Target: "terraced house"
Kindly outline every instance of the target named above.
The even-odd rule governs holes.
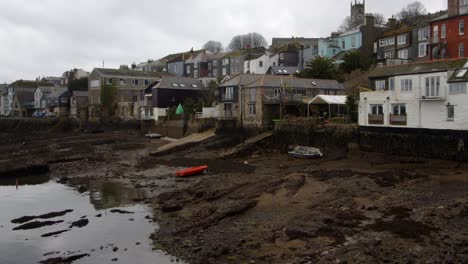
[[[89,119],[94,120],[101,118],[104,113],[100,112],[103,110],[103,102],[109,101],[109,98],[102,98],[101,95],[109,96],[109,93],[112,94],[112,101],[110,106],[105,106],[113,109],[106,109],[113,112],[114,116],[125,120],[140,119],[140,115],[141,109],[144,105],[144,90],[152,83],[161,77],[161,73],[130,70],[126,66],[119,69],[115,69],[95,68],[91,73],[89,77],[89,89],[88,93],[89,99]],[[105,92],[104,88],[112,91],[110,92]]]

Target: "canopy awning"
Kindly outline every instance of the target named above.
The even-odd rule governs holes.
[[[309,100],[309,104],[314,105],[345,105],[346,103],[346,96],[330,95],[318,95],[310,101]]]

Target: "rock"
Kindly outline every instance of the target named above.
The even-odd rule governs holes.
[[[113,213],[126,214],[134,214],[134,212],[131,212],[118,209],[114,209],[109,212]]]
[[[101,218],[102,216],[102,214],[99,214],[94,217]]]
[[[113,249],[113,252],[116,252],[120,249],[117,247],[113,247],[112,251]]]
[[[76,227],[81,228],[89,224],[89,220],[87,219],[82,219],[72,223],[69,228],[71,228]]]
[[[115,258],[110,261],[114,262],[117,262],[118,260],[118,258]]]
[[[65,176],[64,176],[60,178],[57,182],[61,184],[66,184],[69,180],[69,178]]]
[[[83,254],[79,255],[76,255],[65,258],[60,257],[56,258],[53,258],[49,259],[39,262],[41,264],[68,264],[85,257],[89,257],[91,255],[87,254]]]
[[[21,224],[37,219],[48,219],[63,216],[69,213],[73,212],[73,210],[71,209],[67,209],[69,210],[66,210],[58,212],[53,212],[37,216],[25,216],[15,219],[14,218],[11,222],[15,224]]]
[[[38,221],[30,222],[19,226],[13,229],[14,230],[28,230],[40,228],[45,226],[49,226],[65,222],[62,220],[58,221],[46,221],[42,222]]]
[[[48,233],[41,235],[41,237],[50,237],[58,235],[69,231],[70,230],[62,230],[60,231],[59,231]]]
[[[81,185],[81,186],[78,187],[78,192],[80,193],[84,193],[88,190],[86,186]]]

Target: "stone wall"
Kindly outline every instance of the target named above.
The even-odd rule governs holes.
[[[386,153],[396,155],[416,157],[432,158],[450,160],[468,160],[468,154],[466,150],[459,151],[460,147],[464,147],[465,142],[468,142],[468,132],[464,131],[446,130],[413,129],[407,128],[388,128],[366,127],[359,128],[359,137],[361,149],[366,151]]]

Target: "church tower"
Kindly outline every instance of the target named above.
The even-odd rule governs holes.
[[[351,27],[354,28],[355,28],[365,23],[365,0],[363,0],[363,2],[362,3],[355,0],[355,1],[354,5],[351,1]]]

